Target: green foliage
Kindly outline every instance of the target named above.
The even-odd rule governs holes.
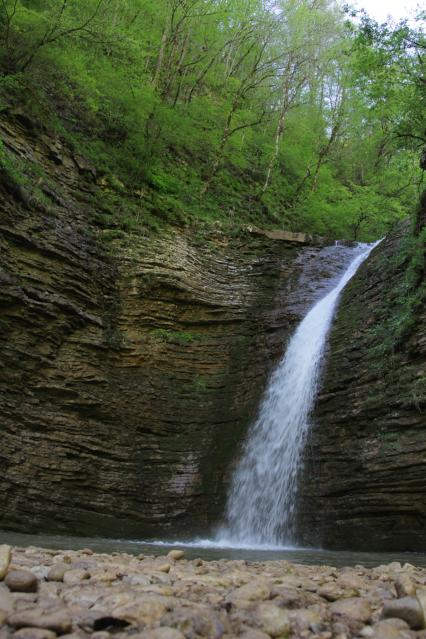
[[[11,185],[18,188],[22,187],[31,191],[35,191],[32,184],[31,175],[35,176],[34,172],[35,166],[32,171],[28,168],[28,164],[23,159],[19,158],[7,150],[2,140],[0,140],[0,170],[7,178]]]
[[[0,165],[1,169],[2,169],[10,174],[14,175],[18,178],[18,173],[14,162],[10,153],[8,153],[2,140],[0,140]]]
[[[193,386],[193,390],[197,393],[203,394],[204,392],[205,394],[208,389],[208,385],[206,377],[201,375],[196,375],[194,379]]]
[[[425,254],[426,238],[426,228],[418,235],[412,234],[405,238],[400,250],[392,260],[388,260],[383,266],[386,273],[384,280],[387,289],[383,297],[383,302],[380,307],[380,317],[377,317],[371,333],[373,345],[370,351],[370,355],[383,366],[388,369],[398,362],[398,353],[405,341],[409,336],[419,317],[419,313],[426,305],[426,258]]]
[[[198,333],[194,333],[189,331],[173,331],[166,329],[155,329],[150,333],[157,338],[163,341],[174,343],[183,344],[189,344],[203,339],[203,335]]]
[[[424,38],[420,28],[379,26],[365,16],[358,27],[330,0],[276,0],[273,8],[262,0],[95,0],[4,0],[0,5],[0,112],[17,107],[48,127],[93,164],[113,216],[102,233],[106,241],[125,231],[140,232],[168,223],[184,225],[195,219],[233,224],[248,223],[357,239],[372,239],[384,234],[393,222],[412,212],[419,175],[416,152],[425,135]]]

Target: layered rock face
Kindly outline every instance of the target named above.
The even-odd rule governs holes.
[[[305,542],[336,548],[354,548],[368,550],[426,550],[426,310],[421,301],[411,307],[411,321],[401,341],[392,349],[387,343],[400,322],[405,321],[410,293],[406,284],[410,260],[402,258],[407,240],[407,229],[401,228],[377,247],[344,292],[331,334],[322,389],[318,402],[310,444],[307,450],[301,486],[302,505],[300,515],[301,535]],[[417,291],[425,282],[425,254],[419,237],[417,253]]]
[[[255,414],[268,374],[285,348],[286,339],[309,306],[329,289],[352,257],[346,247],[323,248],[309,244],[309,238],[271,238],[246,233],[232,240],[219,231],[173,230],[153,238],[134,234],[111,251],[95,221],[101,194],[92,169],[56,141],[16,123],[2,125],[2,137],[10,150],[40,167],[39,196],[34,197],[2,175],[0,213],[0,403],[1,425],[0,468],[0,528],[130,537],[168,537],[207,531],[222,513],[227,476],[243,434]]]
[[[26,122],[0,123],[2,137],[9,150],[41,169],[34,195],[3,171],[0,176],[0,400],[1,429],[0,464],[0,527],[24,531],[50,531],[107,536],[158,538],[207,533],[222,515],[229,475],[248,426],[254,417],[269,374],[283,352],[289,335],[310,306],[332,287],[352,258],[347,247],[320,247],[305,236],[247,232],[232,238],[218,230],[178,229],[147,237],[135,233],[111,248],[97,219],[103,196],[92,168],[56,140],[29,129]],[[344,548],[425,550],[426,499],[425,308],[417,307],[408,334],[392,355],[377,347],[392,308],[387,299],[403,299],[407,263],[395,261],[406,233],[403,229],[378,247],[344,292],[331,336],[323,383],[301,481],[300,533],[302,542]]]

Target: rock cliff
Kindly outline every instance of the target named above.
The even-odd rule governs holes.
[[[344,292],[331,334],[322,389],[318,401],[310,444],[307,450],[301,486],[303,505],[300,514],[300,524],[305,543],[321,544],[327,547],[372,550],[426,550],[426,331],[425,285],[426,277],[424,235],[411,239],[407,227],[401,227],[377,247]]]
[[[112,245],[105,240],[107,233],[98,220],[102,193],[94,170],[59,141],[17,118],[1,125],[1,134],[8,151],[32,166],[32,184],[21,185],[4,169],[0,176],[0,337],[0,406],[2,439],[0,449],[0,528],[130,537],[166,537],[204,532],[218,519],[223,508],[225,479],[245,429],[253,417],[271,368],[281,355],[290,332],[312,303],[328,289],[351,258],[347,247],[323,248],[305,237],[270,237],[246,232],[232,238],[217,229],[170,229],[158,235],[133,234]]]
[[[0,463],[0,528],[27,531],[52,531],[103,536],[168,537],[206,533],[222,514],[228,475],[249,422],[254,418],[265,383],[294,327],[312,303],[330,289],[352,257],[347,246],[323,247],[307,236],[251,230],[228,236],[219,228],[166,229],[160,234],[128,233],[118,242],[106,242],[110,232],[101,221],[103,189],[94,169],[62,143],[19,117],[0,123],[2,138],[9,152],[33,168],[22,186],[8,167],[0,170],[0,399],[1,430]],[[424,282],[424,250],[419,239],[415,269],[406,246],[406,229],[402,228],[377,248],[344,292],[331,336],[322,386],[301,481],[300,531],[304,543],[347,548],[425,550],[426,499],[425,308],[420,297],[414,305],[413,290]],[[418,281],[406,279],[414,267]],[[125,210],[125,196],[118,205]]]

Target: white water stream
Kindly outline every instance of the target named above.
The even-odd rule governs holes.
[[[296,544],[295,533],[295,519],[297,504],[297,484],[302,453],[310,426],[310,417],[316,396],[322,356],[339,297],[342,290],[375,246],[369,245],[359,245],[361,252],[352,262],[334,289],[314,305],[297,328],[289,343],[283,359],[271,377],[257,419],[251,428],[243,452],[232,481],[227,507],[226,524],[218,534],[217,543],[233,546],[292,546]]]

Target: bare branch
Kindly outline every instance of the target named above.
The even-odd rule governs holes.
[[[93,13],[81,24],[75,27],[63,30],[55,34],[55,30],[59,27],[60,22],[68,4],[68,0],[64,0],[59,14],[59,19],[54,27],[47,29],[44,35],[34,47],[32,51],[23,65],[20,70],[25,71],[30,66],[40,49],[49,44],[52,44],[63,38],[85,30],[88,26],[98,15],[101,7],[104,3],[110,0],[99,0]]]

